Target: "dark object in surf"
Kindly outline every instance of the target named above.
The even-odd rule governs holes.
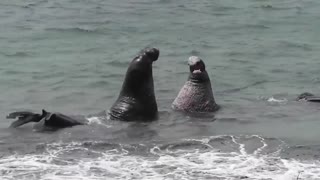
[[[305,92],[301,94],[297,97],[297,100],[303,100],[311,102],[315,102],[320,103],[320,96],[315,96],[314,94],[307,92]]]
[[[84,125],[85,123],[78,120],[69,116],[59,113],[53,113],[42,110],[42,114],[32,113],[34,112],[23,111],[19,111],[11,113],[5,118],[10,119],[18,119],[10,125],[10,127],[15,128],[19,127],[25,124],[32,122],[36,123],[39,125],[51,128],[58,128],[56,129],[70,127],[78,125]]]

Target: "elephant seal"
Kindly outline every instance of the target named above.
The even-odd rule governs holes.
[[[181,110],[186,112],[197,113],[215,112],[221,107],[216,104],[213,94],[210,79],[206,70],[205,64],[199,57],[195,56],[190,56],[188,62],[190,73],[188,79],[183,86],[180,91],[178,95],[175,99],[172,104],[172,108],[176,110]]]
[[[301,94],[297,97],[297,100],[303,100],[311,102],[315,102],[319,103],[320,102],[320,98],[319,96],[315,96],[314,94],[307,92],[305,92]]]
[[[153,62],[157,60],[159,56],[159,50],[155,48],[145,48],[132,60],[127,70],[125,78],[118,98],[108,112],[108,119],[114,120],[131,121],[147,121],[156,119],[158,116],[158,112],[157,103],[155,97],[154,87],[152,66]]]
[[[47,112],[47,111],[43,109],[41,114],[40,114],[29,112],[20,111],[11,113],[7,116],[7,119],[16,119],[17,117],[17,120],[13,122],[9,127],[16,128],[30,122],[34,122],[38,124],[34,125],[40,128],[48,128],[57,129],[75,126],[78,125],[84,125],[87,123],[78,119],[76,119],[66,115],[59,113],[55,113]]]

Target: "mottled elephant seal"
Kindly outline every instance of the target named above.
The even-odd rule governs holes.
[[[190,71],[188,79],[183,86],[172,104],[172,108],[176,110],[181,110],[187,112],[194,112],[198,113],[213,112],[217,111],[220,107],[216,103],[214,98],[212,89],[210,79],[206,70],[205,64],[199,57],[195,56],[190,56],[188,63]]]

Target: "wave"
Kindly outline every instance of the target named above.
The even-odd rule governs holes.
[[[267,10],[275,10],[273,11],[282,10],[298,10],[302,8],[298,6],[287,6],[289,5],[283,6],[275,6],[268,4],[264,5],[262,5],[254,7],[255,8],[257,8]]]
[[[67,27],[65,28],[47,28],[44,30],[49,31],[65,32],[71,32],[86,33],[99,33],[97,29],[93,28],[76,27]]]
[[[7,57],[31,57],[34,55],[30,52],[15,52],[13,53],[0,53],[3,55]]]
[[[278,155],[285,148],[285,144],[280,140],[273,138],[263,138],[257,135],[236,137],[234,136],[219,136],[196,139],[187,139],[177,142],[161,144],[125,144],[101,142],[96,141],[44,144],[41,147],[46,150],[41,154],[13,155],[0,158],[0,175],[6,179],[91,179],[204,179],[264,179],[268,178],[277,180],[282,179],[295,179],[299,176],[302,179],[315,179],[320,178],[320,162],[316,160],[310,160],[306,161],[294,159],[282,158]]]

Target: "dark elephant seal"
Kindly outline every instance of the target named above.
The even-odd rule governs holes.
[[[10,125],[10,127],[15,128],[31,122],[35,122],[38,129],[39,128],[48,128],[57,129],[75,126],[78,125],[84,125],[87,123],[85,119],[75,118],[59,113],[55,113],[47,112],[46,110],[42,110],[42,114],[40,114],[29,112],[21,111],[10,113],[7,117],[7,119],[18,119]]]
[[[182,88],[172,104],[172,108],[176,110],[181,110],[187,112],[194,112],[198,113],[207,112],[214,112],[218,110],[220,106],[216,104],[213,94],[210,79],[206,70],[205,64],[199,57],[195,56],[191,56],[188,62],[190,73],[188,79]]]
[[[127,70],[125,78],[118,98],[111,108],[108,112],[108,118],[113,120],[132,121],[136,121],[143,120],[141,121],[153,120],[157,118],[158,114],[157,101],[156,103],[154,88],[153,75],[152,66],[153,62],[157,60],[159,56],[159,50],[155,48],[145,48],[132,60]]]
[[[307,92],[300,94],[297,98],[297,100],[303,100],[311,102],[315,102],[319,103],[320,102],[320,98],[319,96],[315,96],[314,94]]]

